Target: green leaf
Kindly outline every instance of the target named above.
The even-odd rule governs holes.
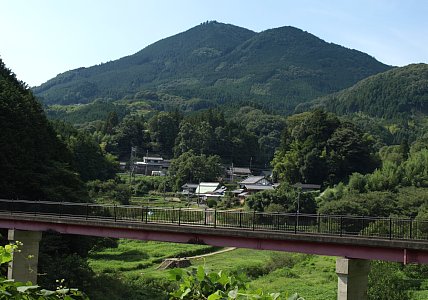
[[[184,297],[188,295],[191,291],[190,287],[189,289],[188,287],[181,296],[180,299],[184,299]]]
[[[219,291],[217,291],[214,293],[208,296],[207,300],[219,300],[223,298],[221,294],[221,291],[217,290]]]
[[[305,299],[301,297],[296,293],[292,295],[286,300],[303,300]]]
[[[51,296],[57,293],[54,291],[43,289],[39,292],[43,295],[41,296],[49,297],[47,296]]]
[[[205,277],[205,271],[203,267],[201,266],[199,266],[197,270],[196,278],[200,281],[203,281]]]
[[[182,278],[185,272],[183,269],[180,268],[176,268],[169,271],[168,276],[169,280],[178,281]]]
[[[219,277],[220,276],[216,273],[212,272],[212,273],[207,274],[207,278],[208,277],[210,281],[214,283],[218,281]]]
[[[0,264],[3,264],[11,261],[12,260],[12,256],[10,252],[3,252],[2,254],[1,252],[1,257]]]
[[[235,289],[230,291],[229,290],[228,297],[232,299],[236,299],[238,295],[238,289],[236,286]]]
[[[270,293],[272,294],[268,294],[272,297],[272,300],[275,300],[279,298],[280,297],[280,293]],[[300,298],[300,299],[304,300],[301,298]]]
[[[38,289],[39,287],[38,285],[34,285],[32,286],[19,286],[17,287],[17,291],[20,293],[25,293],[29,290],[31,290]]]
[[[219,277],[218,281],[221,285],[225,286],[230,282],[230,278],[229,277],[226,273],[222,272],[219,272],[220,278]]]

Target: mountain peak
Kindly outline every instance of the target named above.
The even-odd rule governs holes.
[[[132,96],[141,91],[147,90],[171,94],[193,101],[200,101],[205,104],[196,107],[204,107],[218,100],[225,101],[246,100],[264,103],[274,103],[283,113],[292,110],[296,104],[351,86],[363,78],[390,68],[366,54],[326,42],[313,35],[295,27],[287,26],[266,30],[259,33],[240,27],[215,21],[207,21],[186,31],[161,40],[148,46],[135,54],[101,65],[64,73],[34,89],[35,93],[43,98],[46,104],[86,103],[98,98],[108,97],[118,100],[126,96]]]

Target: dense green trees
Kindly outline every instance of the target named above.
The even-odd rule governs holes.
[[[359,173],[353,173],[349,178],[348,185],[340,184],[333,188],[328,189],[319,197],[318,202],[320,206],[319,211],[326,214],[336,213],[345,214],[380,216],[387,216],[420,217],[425,216],[425,204],[428,199],[426,195],[426,191],[428,187],[428,150],[420,146],[425,142],[417,141],[409,149],[405,146],[390,146],[381,149],[382,166],[375,170],[374,172],[363,175]]]
[[[143,117],[139,115],[128,115],[115,128],[115,132],[109,144],[108,150],[109,150],[116,155],[121,159],[125,158],[129,158],[130,153],[132,147],[137,147],[141,151],[148,150],[150,147],[150,138],[148,133],[146,129],[146,125],[145,121]]]
[[[390,119],[401,117],[408,118],[417,113],[428,113],[426,105],[428,101],[427,95],[428,71],[428,64],[413,64],[399,68],[395,68],[386,72],[372,76],[363,80],[352,87],[335,94],[327,96],[321,100],[321,103],[326,106],[328,110],[341,114],[347,114],[355,112],[364,112],[370,115]]]
[[[100,65],[72,70],[61,74],[35,89],[36,94],[42,98],[45,104],[64,104],[87,103],[99,98],[118,100],[137,94],[154,109],[168,110],[172,107],[179,108],[185,111],[192,111],[214,107],[218,104],[231,103],[241,100],[250,100],[266,104],[274,110],[290,114],[298,103],[345,88],[370,75],[385,71],[391,68],[364,53],[342,47],[331,43],[327,43],[308,33],[294,27],[282,27],[257,33],[233,25],[211,22],[191,28],[187,31],[159,41],[132,55]],[[175,97],[170,101],[162,101],[159,93],[167,93]]]
[[[223,174],[223,170],[221,164],[220,156],[207,156],[203,154],[198,155],[191,151],[185,152],[171,162],[170,173],[174,182],[173,186],[176,191],[180,190],[182,185],[188,182],[198,183],[202,181],[218,181],[219,177]]]
[[[13,73],[7,69],[0,59],[0,126],[1,130],[0,139],[0,197],[5,198],[21,198],[25,199],[83,201],[87,200],[82,184],[78,176],[72,168],[72,156],[65,146],[57,137],[52,127],[48,122],[39,103],[35,99],[32,93],[22,82],[18,81]]]
[[[116,174],[118,166],[114,156],[104,151],[95,139],[90,133],[83,131],[79,131],[72,126],[66,123],[57,121],[53,123],[54,128],[57,133],[57,137],[60,138],[67,147],[70,152],[71,156],[72,165],[79,174],[81,179],[86,182],[92,180],[105,180],[114,178]]]
[[[189,116],[180,123],[180,128],[175,141],[175,155],[176,157],[183,153],[192,150],[193,152],[208,155],[217,155],[221,157],[224,162],[248,166],[253,157],[255,162],[259,157],[259,153],[257,137],[254,133],[250,132],[240,125],[233,121],[227,121],[223,113],[218,110],[207,110]]]
[[[172,113],[166,112],[161,112],[151,118],[148,123],[148,127],[150,134],[152,145],[152,150],[159,153],[164,156],[169,157],[173,157],[173,150],[178,133],[180,128],[180,123],[183,117],[177,112]]]
[[[316,213],[317,205],[315,201],[315,193],[304,193],[286,183],[283,183],[274,190],[268,190],[253,194],[247,199],[246,204],[250,209],[263,212],[263,211],[270,212],[281,212],[294,213],[298,211],[298,204],[300,213]]]
[[[272,159],[275,151],[280,145],[281,134],[285,127],[285,118],[281,116],[269,114],[260,109],[253,108],[249,106],[244,106],[237,111],[234,115],[234,117],[241,126],[244,126],[247,131],[255,135],[258,140],[258,145],[260,152],[258,160],[266,166]]]
[[[346,180],[348,175],[354,172],[366,173],[372,171],[377,165],[370,140],[365,137],[363,133],[350,123],[342,122],[335,116],[320,110],[296,116],[288,119],[287,129],[284,133],[281,146],[275,155],[273,162],[274,171],[277,178],[293,183],[298,182],[325,184],[331,184]]]

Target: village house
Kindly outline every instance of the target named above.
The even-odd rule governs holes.
[[[151,176],[162,176],[166,175],[166,173],[169,167],[171,161],[165,160],[161,157],[143,157],[143,161],[136,161],[134,164],[136,174],[137,173],[146,175]]]
[[[199,185],[200,184],[187,183],[181,186],[182,190],[181,194],[189,196],[192,195],[194,195],[196,192],[196,190]]]
[[[263,176],[250,176],[245,179],[241,181],[238,183],[240,187],[241,188],[245,188],[246,185],[266,186],[272,186],[271,182],[268,180]]]
[[[274,189],[274,185],[268,180],[263,176],[251,176],[238,183],[239,185],[239,189],[233,190],[232,193],[233,193],[235,197],[239,198],[241,203],[242,203],[246,200],[244,199],[255,193],[266,190],[272,190]]]
[[[226,169],[226,174],[229,181],[242,180],[247,177],[252,175],[251,169],[242,167],[236,167],[232,166]]]
[[[226,187],[222,186],[220,183],[216,182],[201,182],[197,187],[195,191],[195,194],[201,199],[206,200],[209,198],[219,198],[224,196],[224,192],[226,191]]]

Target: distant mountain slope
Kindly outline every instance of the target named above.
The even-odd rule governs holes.
[[[144,90],[167,93],[185,98],[227,102],[237,100],[251,100],[272,104],[284,111],[289,111],[297,104],[350,86],[363,78],[386,70],[390,68],[364,53],[326,42],[308,33],[294,27],[283,27],[257,33],[240,27],[214,22],[207,22],[184,32],[157,42],[132,55],[110,62],[88,68],[81,68],[63,73],[34,89],[37,96],[41,97],[45,104],[66,104],[90,102],[97,98],[110,98],[115,100],[130,96]]]
[[[364,79],[348,89],[320,98],[311,103],[302,105],[296,109],[301,110],[305,110],[311,106],[322,106],[333,112],[340,114],[348,114],[357,112],[361,112],[374,117],[389,119],[400,117],[408,117],[415,114],[421,113],[427,116],[428,112],[428,64],[412,64],[407,66],[393,69]]]

